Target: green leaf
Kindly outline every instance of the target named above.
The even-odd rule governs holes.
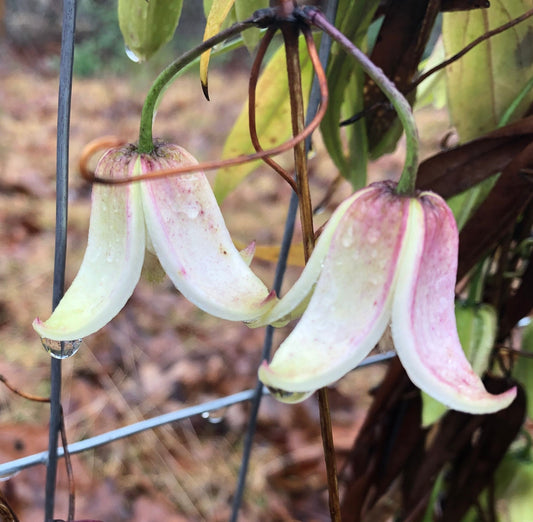
[[[533,41],[530,21],[525,21],[480,44],[464,56],[446,68],[448,87],[449,108],[452,122],[456,127],[462,142],[468,141],[496,128],[506,110],[520,93],[533,74]],[[491,8],[464,12],[445,13],[443,17],[443,39],[447,57],[453,55],[479,36],[517,17],[533,7],[533,0],[491,0]],[[520,118],[533,100],[533,93],[529,92],[513,115],[513,121]]]
[[[180,18],[183,0],[149,0],[118,0],[118,12],[119,24],[130,58],[139,62],[143,62],[147,60],[158,50],[173,37]]]
[[[513,107],[511,121],[519,120],[533,101],[533,92],[524,89],[533,75],[533,42],[530,22],[523,22],[480,44],[464,56],[446,68],[448,103],[451,120],[458,132],[461,142],[472,140],[498,127],[507,116],[509,107]],[[447,57],[454,55],[477,37],[517,17],[533,7],[533,0],[491,0],[491,8],[462,12],[445,13],[443,17],[443,40]],[[493,178],[449,200],[460,230],[491,190],[497,178]],[[515,100],[520,100],[515,107]]]
[[[329,94],[329,103],[327,112],[321,123],[321,133],[327,150],[335,164],[343,176],[351,182],[354,189],[360,188],[366,184],[367,144],[365,123],[363,119],[343,129],[339,127],[340,121],[357,113],[363,109],[363,96],[364,74],[355,59],[346,53],[335,43],[332,48],[331,57],[327,70]],[[336,23],[340,30],[360,47],[365,43],[367,31],[379,2],[373,0],[369,2],[357,2],[349,1],[340,3]]]
[[[257,89],[256,117],[258,137],[264,149],[273,147],[282,143],[291,137],[291,125],[287,74],[284,48],[282,45],[276,52],[259,78]],[[246,102],[226,141],[223,152],[223,158],[230,158],[255,152],[249,135],[248,112],[248,102]],[[250,173],[263,162],[259,160],[234,167],[221,169],[217,173],[214,183],[214,191],[219,203]],[[304,102],[308,99],[312,76],[312,65],[307,53],[304,39],[300,38],[299,46],[302,75],[302,83]]]

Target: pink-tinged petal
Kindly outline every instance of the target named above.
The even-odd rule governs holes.
[[[341,203],[332,215],[317,242],[309,260],[297,281],[266,315],[247,325],[253,328],[270,324],[277,327],[284,326],[293,319],[302,315],[308,304],[323,266],[325,257],[327,256],[330,245],[338,224],[355,200],[362,196],[364,192],[371,189],[367,189],[356,193]]]
[[[248,266],[232,241],[209,183],[204,174],[200,172],[140,183],[148,235],[161,264],[176,287],[186,298],[208,313],[224,319],[243,321],[253,320],[267,312],[274,304],[276,299]],[[154,157],[144,156],[142,160],[144,172],[197,162],[187,151],[175,145],[163,145],[158,148]]]
[[[396,350],[406,371],[414,384],[433,397],[453,409],[476,414],[492,413],[508,406],[517,394],[514,388],[502,394],[494,395],[488,393],[479,377],[475,374],[465,356],[458,338],[454,310],[454,294],[458,248],[458,236],[454,217],[444,201],[436,194],[423,193],[419,199],[410,199],[410,213],[406,239],[407,246],[401,257],[392,313],[392,334]]]
[[[145,248],[145,228],[138,184],[114,186],[94,184],[93,188],[91,213],[87,248],[78,274],[51,316],[47,321],[35,320],[33,326],[41,337],[61,341],[73,340],[93,333],[110,321],[123,307],[132,293],[139,279],[143,263]],[[130,147],[124,147],[117,149],[112,149],[103,156],[96,169],[96,174],[105,177],[122,177],[132,174],[136,158]]]
[[[339,222],[331,240],[330,248],[314,292],[307,309],[293,331],[276,352],[270,365],[264,364],[259,370],[259,376],[262,382],[270,388],[287,392],[307,392],[331,384],[356,366],[379,341],[389,321],[396,270],[406,223],[408,199],[396,197],[389,184],[380,183],[372,185],[358,194]]]
[[[254,257],[256,248],[256,243],[257,242],[253,241],[252,242],[239,252],[242,258],[247,265],[250,266]]]

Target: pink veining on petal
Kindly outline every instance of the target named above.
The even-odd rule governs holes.
[[[391,296],[402,239],[406,224],[406,211],[409,200],[395,196],[388,184],[380,183],[372,186],[356,198],[337,226],[315,290],[305,313],[293,331],[276,352],[269,368],[262,367],[259,372],[261,380],[267,385],[287,391],[307,391],[327,385],[337,380],[357,365],[379,341],[389,321]]]
[[[177,288],[192,302],[212,315],[231,320],[251,320],[267,312],[274,303],[272,299],[268,300],[269,290],[252,271],[233,244],[222,215],[208,181],[203,172],[150,181],[142,182],[142,193],[146,224],[154,249],[163,267]],[[174,145],[164,145],[157,148],[157,157],[143,157],[143,171],[174,167],[181,164],[195,162],[194,158],[182,148]]]
[[[451,408],[472,413],[489,413],[506,407],[513,399],[516,393],[514,389],[497,396],[488,393],[466,359],[459,340],[455,321],[454,306],[458,245],[458,233],[453,215],[443,200],[435,194],[424,193],[419,200],[412,200],[412,233],[409,250],[401,265],[392,316],[392,331],[396,349],[409,376],[417,386]]]

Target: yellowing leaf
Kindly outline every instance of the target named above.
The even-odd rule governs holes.
[[[533,51],[532,22],[527,20],[484,42],[446,68],[450,114],[462,142],[468,141],[496,128],[502,116],[533,74]],[[443,29],[443,39],[447,57],[456,53],[477,37],[517,17],[533,7],[533,0],[491,0],[491,8],[444,14]],[[524,98],[514,117],[519,119],[533,100],[533,92]]]
[[[235,0],[214,0],[213,2],[207,18],[204,34],[204,41],[210,38],[219,32],[222,24],[228,15]],[[200,78],[205,95],[208,99],[208,69],[211,52],[211,49],[202,54],[200,61]]]
[[[260,143],[266,149],[282,143],[291,137],[291,128],[288,86],[284,46],[275,53],[259,79],[257,87],[256,116],[257,131]],[[248,101],[246,101],[239,116],[226,141],[223,152],[223,158],[230,158],[255,152],[249,135],[248,112]],[[259,160],[234,167],[221,169],[217,173],[214,184],[214,191],[219,203],[251,172],[260,164]],[[307,53],[304,39],[300,38],[299,47],[301,64],[303,96],[306,104],[310,89],[312,76],[312,65]]]
[[[446,68],[448,103],[451,120],[458,132],[461,142],[472,140],[498,127],[505,113],[522,91],[533,75],[533,50],[532,23],[529,19],[485,41]],[[533,0],[491,0],[491,8],[468,11],[445,13],[443,19],[443,40],[447,57],[452,56],[481,35],[519,16],[533,7]],[[461,229],[490,191],[495,182],[494,178],[453,197],[448,202]],[[510,121],[514,121],[522,116],[533,101],[533,91],[529,92],[518,105]]]

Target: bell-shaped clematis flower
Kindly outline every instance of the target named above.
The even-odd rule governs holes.
[[[354,194],[337,209],[321,236],[306,268],[293,288],[273,308],[261,322],[282,323],[293,317],[291,311],[309,300],[305,313],[292,332],[277,350],[269,366],[265,361],[258,371],[261,381],[273,391],[275,396],[284,402],[298,402],[317,389],[333,383],[355,367],[374,348],[390,323],[395,349],[409,377],[420,389],[453,409],[471,413],[490,413],[507,407],[517,394],[514,388],[498,395],[489,394],[465,357],[457,333],[454,312],[454,295],[458,249],[458,233],[453,215],[443,200],[435,193],[423,192],[414,197],[399,196],[395,191],[395,185],[389,182],[375,183]],[[310,291],[315,284],[314,291],[309,301]]]
[[[208,181],[203,173],[199,172],[161,179],[118,185],[96,184],[93,188],[88,244],[79,272],[48,321],[35,320],[33,326],[41,337],[59,341],[81,338],[98,330],[113,318],[122,308],[132,294],[141,274],[146,247],[156,254],[163,268],[179,291],[198,307],[213,315],[229,320],[250,321],[266,313],[275,303],[277,299],[254,274],[249,267],[250,252],[240,253],[234,246]],[[97,165],[96,176],[116,179],[197,162],[187,151],[175,145],[159,144],[152,154],[139,154],[133,145],[112,149],[106,152]]]

